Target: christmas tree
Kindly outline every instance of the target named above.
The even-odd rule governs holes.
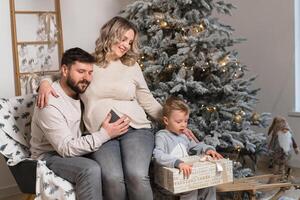
[[[258,89],[252,88],[255,77],[246,77],[247,66],[239,60],[237,51],[234,50],[233,45],[242,41],[242,39],[233,39],[232,34],[233,30],[232,26],[221,24],[216,16],[221,14],[230,15],[234,6],[221,0],[147,0],[133,2],[122,12],[122,16],[127,18],[139,27],[140,35],[140,44],[142,53],[139,62],[149,87],[156,98],[162,103],[171,95],[179,96],[185,99],[191,108],[189,127],[198,138],[222,151],[232,151],[236,150],[256,154],[262,150],[266,142],[265,134],[254,131],[252,125],[266,127],[269,119],[269,114],[255,112],[255,106],[258,101],[257,96]]]

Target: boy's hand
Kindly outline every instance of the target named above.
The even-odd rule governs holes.
[[[178,167],[179,167],[180,171],[180,174],[183,170],[183,174],[185,178],[189,178],[190,175],[192,171],[192,165],[191,165],[184,163],[180,163]]]
[[[221,159],[223,158],[223,156],[215,151],[210,149],[211,150],[207,150],[206,153],[206,155],[210,155],[213,159],[218,159],[216,160]]]

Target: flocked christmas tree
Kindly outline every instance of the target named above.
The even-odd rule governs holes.
[[[143,1],[137,1],[128,6],[121,14],[138,26],[140,33],[140,44],[142,53],[139,62],[149,87],[156,98],[162,103],[170,95],[181,96],[187,101],[191,109],[189,127],[199,139],[220,149],[232,151],[237,149],[254,154],[258,153],[264,145],[266,140],[264,134],[253,131],[253,125],[266,127],[269,114],[264,112],[260,114],[254,110],[257,100],[256,96],[259,89],[253,89],[252,84],[256,77],[248,78],[244,75],[248,67],[240,62],[237,52],[233,50],[233,45],[241,41],[241,39],[232,39],[233,30],[230,26],[220,23],[218,19],[214,17],[220,14],[231,14],[231,9],[235,8],[232,4],[219,0],[147,0]]]

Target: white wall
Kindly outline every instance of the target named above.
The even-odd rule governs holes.
[[[10,19],[9,12],[10,12],[9,7],[9,0],[3,0],[0,4],[0,11],[1,15],[0,20],[0,30],[1,28],[0,35],[0,50],[1,54],[0,61],[0,96],[3,97],[9,97],[14,96],[15,92],[14,87],[14,75],[12,52],[12,47]]]
[[[300,127],[299,118],[288,117],[288,112],[292,111],[294,107],[293,103],[294,99],[294,58],[293,12],[293,0],[254,0],[248,1],[230,0],[239,8],[233,12],[233,17],[223,17],[222,19],[225,23],[233,26],[236,30],[234,35],[246,38],[248,41],[236,46],[242,62],[248,65],[252,74],[258,74],[259,76],[255,84],[262,89],[259,95],[260,102],[257,106],[257,111],[262,111],[271,112],[275,115],[279,114],[285,116],[288,120],[295,133],[296,140],[300,146]],[[77,46],[91,52],[94,48],[94,43],[99,31],[100,26],[108,19],[113,16],[129,1],[119,0],[91,0],[87,1],[77,0],[63,0],[61,3],[63,30],[64,44],[65,49]],[[1,54],[0,65],[0,97],[10,97],[14,95],[13,65],[12,60],[10,30],[9,7],[8,0],[2,0],[0,6],[0,50]],[[3,191],[7,192],[12,191],[11,185],[15,183],[2,159],[0,166],[0,198]],[[300,157],[298,155],[291,164],[300,167]]]
[[[289,117],[288,113],[294,110],[294,4],[294,0],[265,0],[267,1],[256,0],[246,1],[234,0],[229,1],[238,6],[231,17],[222,17],[221,20],[225,23],[231,25],[235,29],[234,36],[246,38],[246,42],[235,46],[240,56],[241,62],[247,65],[253,75],[257,74],[258,78],[254,86],[261,88],[258,97],[260,101],[255,109],[259,112],[271,112],[273,116],[280,115],[286,117],[295,134],[296,141],[300,146],[300,118],[294,117]],[[300,155],[293,157],[290,165],[300,167]]]
[[[100,27],[109,19],[120,11],[131,0],[91,0],[87,1],[77,0],[63,0],[61,3],[61,10],[63,31],[64,49],[66,49],[77,46],[82,48],[90,52],[94,51],[94,44],[99,32]],[[14,75],[12,51],[11,46],[12,46],[9,10],[9,0],[1,0],[0,7],[0,50],[1,54],[0,65],[0,97],[8,98],[14,96],[15,93],[14,88]],[[17,190],[16,184],[5,163],[3,158],[1,156],[0,161],[0,199],[5,196],[8,196],[19,191]]]

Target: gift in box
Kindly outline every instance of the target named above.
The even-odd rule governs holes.
[[[154,182],[162,187],[167,190],[175,194],[218,185],[221,184],[231,182],[233,181],[233,171],[232,173],[233,164],[231,160],[227,159],[212,160],[207,157],[189,156],[190,157],[180,158],[186,163],[193,164],[192,171],[189,178],[185,178],[182,173],[180,173],[179,169],[165,167],[155,163],[154,168]]]

